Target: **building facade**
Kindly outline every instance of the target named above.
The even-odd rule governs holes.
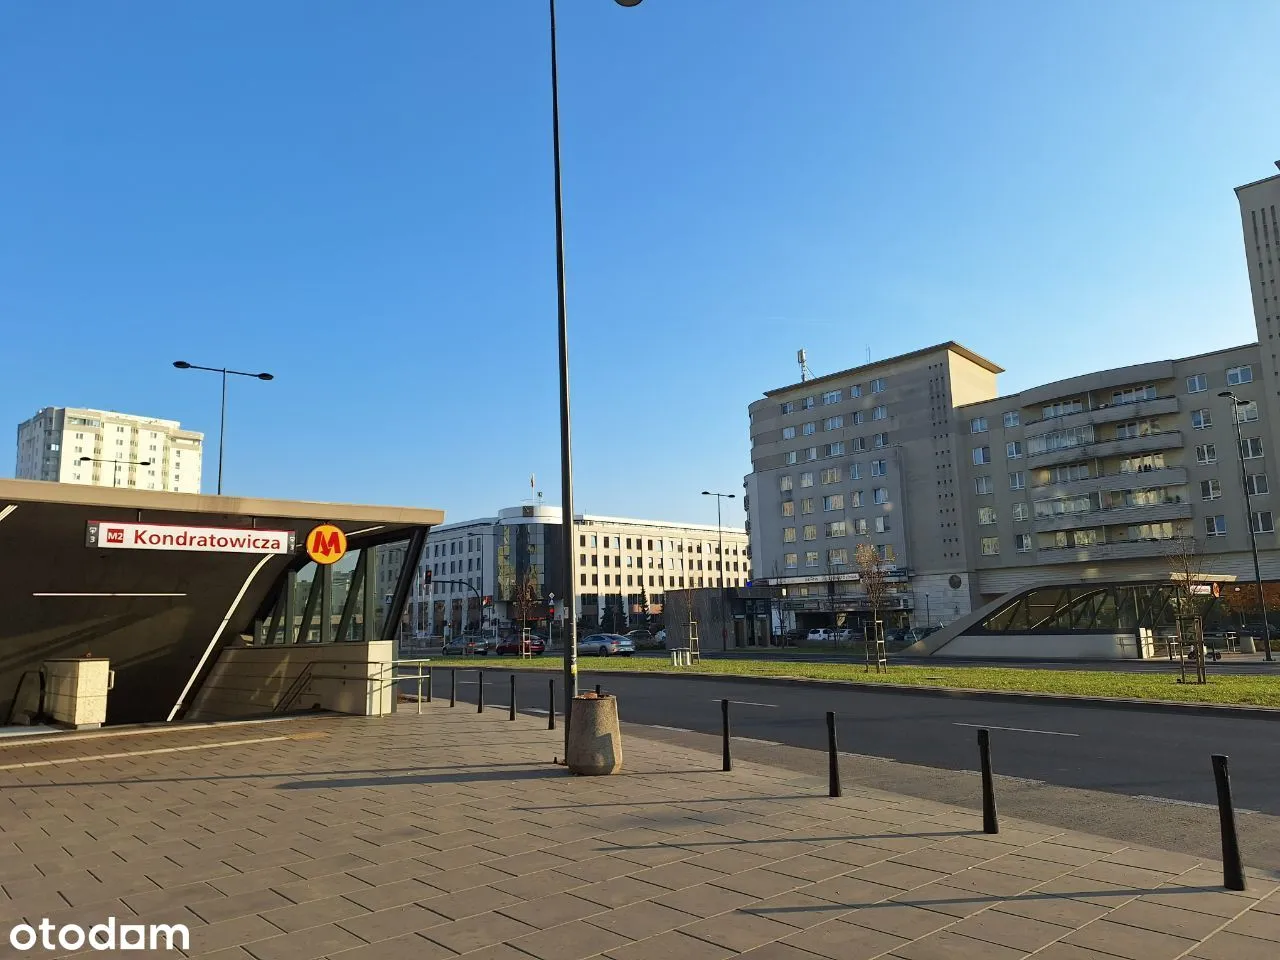
[[[1000,397],[995,385],[1001,367],[951,342],[770,391],[749,406],[752,471],[745,479],[751,552],[760,584],[805,627],[863,617],[869,606],[853,556],[858,542],[873,543],[889,575],[891,620],[922,625],[955,620],[992,599],[1038,584],[1100,580],[1168,579],[1177,553],[1192,549],[1216,578],[1251,580],[1253,538],[1265,579],[1280,578],[1269,462],[1280,449],[1280,365],[1275,337],[1280,326],[1280,175],[1237,188],[1259,341],[1224,350],[1089,373]]]
[[[84,408],[48,407],[18,426],[16,478],[184,493],[200,493],[204,435],[200,433],[181,429],[180,422]]]
[[[535,504],[502,509],[494,516],[433,527],[423,554],[416,597],[411,594],[411,621],[418,632],[433,636],[486,627],[501,630],[524,621],[546,628],[549,596],[556,592],[563,565],[560,508]],[[575,615],[594,628],[612,614],[614,625],[632,625],[646,614],[660,616],[665,593],[671,589],[719,586],[722,572],[726,589],[744,587],[751,576],[745,530],[739,527],[691,524],[579,514],[574,521],[578,582],[575,589]],[[425,571],[431,570],[431,586],[425,586]],[[564,611],[563,598],[557,599],[557,609]]]

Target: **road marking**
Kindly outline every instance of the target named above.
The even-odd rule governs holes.
[[[522,712],[524,712],[545,715],[550,711],[544,708],[536,708],[530,707],[528,708],[521,708]]]
[[[1035,785],[1047,785],[1045,781],[1037,779],[1025,778],[997,773],[993,775],[994,779],[1003,781]],[[981,771],[965,769],[966,770],[957,771],[965,775],[979,776]]]
[[[741,742],[759,744],[773,746],[779,746],[780,744],[776,741],[772,741],[748,737],[735,736],[731,738],[734,742]]]
[[[1076,733],[1071,733],[1023,728],[1019,728],[960,722],[953,722],[953,725],[972,728],[998,730],[1013,732],[1078,738],[1080,735]]]
[[[306,739],[315,739],[326,735],[322,733],[312,733],[247,739],[123,752],[106,753],[94,755],[0,765],[0,771],[75,764],[87,762],[212,749],[224,747],[252,745],[284,741]]]
[[[777,708],[777,705],[773,704],[757,702],[731,700],[728,702],[732,704],[770,708]],[[713,698],[713,702],[721,702],[719,698]]]
[[[1147,795],[1137,795],[1137,799],[1169,805],[1174,805],[1213,810],[1218,809],[1216,804],[1205,803]],[[1234,812],[1253,814],[1260,813],[1255,810],[1236,807]]]
[[[649,725],[654,729],[667,730],[665,731],[684,733],[691,733],[695,731],[687,729],[669,726],[657,725]]]

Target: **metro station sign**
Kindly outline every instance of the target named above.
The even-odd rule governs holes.
[[[294,531],[212,527],[203,527],[106,521],[88,521],[86,546],[98,549],[150,550],[252,554],[289,554],[295,551],[295,535]]]

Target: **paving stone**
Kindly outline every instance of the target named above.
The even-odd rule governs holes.
[[[274,890],[295,903],[302,903],[339,896],[368,889],[370,885],[347,874],[337,873],[309,880],[298,880],[273,887]]]
[[[805,894],[799,891],[791,891],[741,908],[741,912],[755,916],[760,916],[802,929],[810,927],[844,915],[848,912],[846,907]]]
[[[281,908],[261,911],[261,915],[266,919],[286,932],[291,933],[312,927],[341,921],[369,913],[366,908],[342,896],[332,897],[295,904],[287,903]]]
[[[359,938],[335,925],[327,925],[314,927],[290,934],[259,941],[247,945],[246,949],[258,960],[313,960],[363,945]]]
[[[485,913],[439,925],[424,933],[429,939],[458,953],[464,953],[501,942],[508,942],[526,934],[537,932],[535,928],[497,913]]]
[[[1023,960],[1028,954],[1022,950],[970,938],[944,930],[895,948],[891,956],[905,960]]]
[[[249,915],[204,926],[198,931],[192,931],[192,947],[201,951],[209,952],[237,946],[248,946],[257,941],[268,938],[280,936],[283,931],[259,916]]]
[[[1280,955],[1280,948],[1274,940],[1249,937],[1224,931],[1216,934],[1201,943],[1188,956],[1188,960],[1273,960]]]
[[[421,932],[450,921],[441,915],[417,903],[409,903],[339,921],[340,927],[370,943],[386,940],[412,933]]]
[[[735,955],[735,951],[687,935],[679,931],[673,931],[607,951],[605,955],[610,960],[727,960]]]
[[[564,924],[600,913],[605,909],[598,904],[566,893],[560,893],[501,908],[500,913],[536,928],[543,929]]]
[[[830,960],[867,960],[877,957],[907,942],[904,938],[843,922],[837,919],[787,937],[781,942]]]
[[[637,877],[619,877],[614,879],[575,888],[574,895],[608,907],[615,908],[658,897],[668,892],[667,888],[647,882]]]
[[[1109,913],[1108,907],[1079,900],[1033,893],[1027,896],[1004,901],[991,908],[995,911],[1074,928],[1084,925]]]
[[[1204,939],[1223,925],[1223,918],[1150,901],[1137,900],[1124,904],[1106,915],[1108,921],[1196,940]],[[1280,918],[1276,919],[1276,939],[1280,940]]]
[[[355,890],[344,895],[349,900],[368,910],[374,911],[413,902],[421,901],[440,895],[441,891],[417,879],[410,878],[360,890]]]
[[[987,910],[959,921],[949,928],[950,932],[975,939],[1031,953],[1059,940],[1074,930],[1072,928],[1010,914]]]
[[[583,921],[577,920],[507,941],[510,945],[541,960],[581,960],[588,957],[594,957],[605,951],[628,944],[630,938]]]
[[[188,908],[207,923],[214,924],[225,920],[262,913],[283,906],[290,906],[292,902],[281,894],[269,889],[261,889],[214,899],[206,899],[200,902],[188,904]]]
[[[698,918],[686,913],[658,903],[640,901],[586,918],[586,922],[630,939],[638,940],[653,936],[695,922]]]
[[[1181,956],[1197,945],[1196,941],[1161,932],[1132,927],[1101,919],[1063,937],[1064,942],[1108,953],[1130,960],[1170,960]]]
[[[805,885],[805,882],[764,868],[759,868],[709,881],[713,884],[727,889],[749,894],[761,899],[779,895]]]
[[[702,918],[709,917],[745,906],[756,901],[755,897],[708,884],[700,884],[695,886],[667,893],[653,901]]]

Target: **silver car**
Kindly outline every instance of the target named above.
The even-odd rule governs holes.
[[[588,655],[605,656],[618,655],[628,657],[635,653],[635,643],[631,638],[615,634],[593,634],[580,639],[577,645],[577,651],[579,655]]]

